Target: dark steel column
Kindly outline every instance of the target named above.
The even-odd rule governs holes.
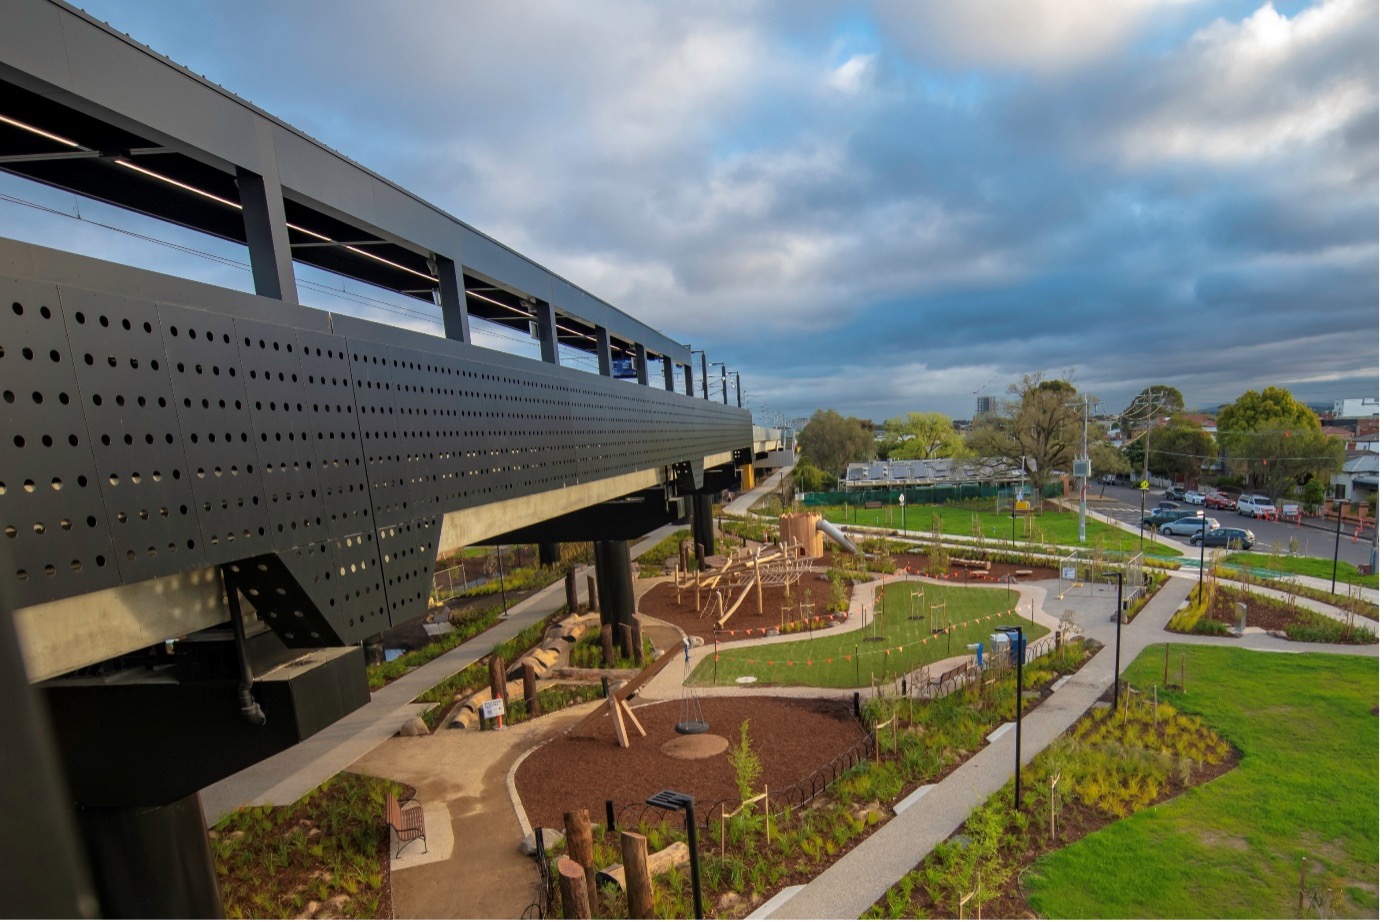
[[[601,623],[616,626],[623,624],[633,624],[634,600],[633,577],[628,542],[623,540],[610,541],[599,540],[593,542],[598,590]]]
[[[693,365],[689,364],[684,366],[683,365],[685,390],[687,396],[695,396],[694,377]]]
[[[694,554],[697,544],[702,547],[705,555],[709,556],[715,553],[714,529],[713,494],[709,492],[697,492],[692,495],[691,533],[694,544]]]
[[[703,350],[701,363],[702,379],[702,393],[703,399],[709,399],[708,367],[707,356]]]
[[[78,815],[94,874],[104,916],[121,918],[224,918],[205,821],[198,793],[162,807],[98,808],[79,809]]]
[[[453,260],[439,255],[435,257],[439,282],[439,299],[443,317],[445,337],[449,339],[468,343],[472,342],[464,292],[464,282],[460,268]]]
[[[553,542],[544,542],[538,544],[538,553],[540,566],[552,566],[559,563],[561,554],[560,549],[560,544]]]
[[[674,362],[671,356],[664,355],[662,359],[665,389],[671,392],[675,390],[675,385]]]
[[[298,299],[281,188],[276,179],[268,180],[263,176],[238,168],[236,181],[239,193],[256,294],[295,303]]]
[[[541,361],[552,364],[559,364],[557,332],[555,322],[555,313],[551,304],[541,301],[536,304],[535,314],[541,351]]]
[[[649,384],[648,361],[647,351],[644,345],[636,342],[633,346],[636,369],[636,377],[639,384],[647,386]]]
[[[595,347],[599,373],[604,376],[610,377],[612,373],[610,340],[608,330],[600,326],[595,326],[595,333],[596,342]]]
[[[4,739],[4,751],[0,758],[0,814],[6,818],[0,829],[0,853],[7,859],[0,863],[0,894],[5,894],[3,914],[12,918],[95,918],[100,914],[75,829],[70,798],[51,738],[46,710],[28,683],[8,607],[0,605],[0,694],[6,704],[0,710],[0,739]],[[10,558],[0,553],[7,567]]]

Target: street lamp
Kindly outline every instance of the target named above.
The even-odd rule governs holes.
[[[728,404],[727,370],[725,362],[715,362],[710,364],[713,367],[720,366],[721,370],[721,378],[723,397],[723,404]]]
[[[1118,710],[1120,679],[1121,629],[1124,618],[1123,611],[1123,570],[1104,574],[1107,578],[1112,575],[1116,576],[1118,581],[1117,595],[1115,665],[1114,709]]]
[[[697,839],[697,826],[695,816],[695,801],[692,795],[665,789],[646,800],[647,805],[670,811],[683,810],[687,832],[692,884],[694,918],[699,920],[704,918]]]
[[[1016,680],[1015,763],[1015,781],[1014,808],[1017,812],[1020,808],[1021,764],[1022,702],[1023,698],[1022,673],[1026,650],[1026,645],[1022,625],[1017,626],[1001,626],[996,630],[1010,635],[1011,655],[1013,656],[1017,671]]]
[[[906,517],[906,500],[905,493],[901,491],[898,500],[901,512],[901,519],[903,536],[907,538]]]

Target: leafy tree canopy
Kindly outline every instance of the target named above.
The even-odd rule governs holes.
[[[1136,425],[1155,416],[1166,416],[1183,412],[1185,408],[1183,396],[1177,388],[1163,384],[1149,385],[1135,396],[1120,418],[1122,432],[1127,439],[1131,435]]]
[[[1278,498],[1317,475],[1338,471],[1344,460],[1344,442],[1324,435],[1317,415],[1308,407],[1295,399],[1287,389],[1270,386],[1260,392],[1248,391],[1234,402],[1222,408],[1217,418],[1218,440],[1225,450],[1230,468],[1244,473],[1248,488]]]
[[[845,417],[832,409],[818,409],[797,436],[802,458],[832,477],[842,476],[848,462],[869,460],[875,457],[875,445],[872,422],[852,417]]]
[[[1039,490],[1059,471],[1070,470],[1081,441],[1081,412],[1076,402],[1077,392],[1067,376],[1045,380],[1040,372],[1024,376],[1007,388],[1013,398],[1001,402],[997,412],[971,433],[966,446],[978,456],[1002,458],[1017,467],[1023,467],[1031,458],[1033,482]]]
[[[950,419],[940,412],[912,412],[885,421],[887,458],[895,460],[931,459],[955,457],[965,452],[965,441],[954,429]]]

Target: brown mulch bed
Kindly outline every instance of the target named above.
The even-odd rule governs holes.
[[[968,571],[963,567],[955,565],[950,566],[947,574],[940,578],[949,582],[960,583],[1005,583],[1005,576],[1013,576],[1015,582],[1026,582],[1057,578],[1059,574],[1055,568],[1034,565],[991,562],[989,570],[978,570]],[[915,572],[926,572],[929,564],[926,555],[912,554],[894,554],[894,559],[898,567],[907,568]],[[1020,570],[1030,570],[1032,575],[1018,576],[1014,575]],[[967,554],[952,555],[972,559]]]
[[[755,590],[751,589],[749,595],[726,624],[726,629],[736,629],[778,627],[783,620],[800,620],[805,617],[827,615],[831,588],[829,579],[824,574],[812,573],[804,576],[793,588],[792,612],[783,612],[785,586],[763,586],[763,615],[757,614]],[[637,607],[639,612],[674,624],[690,635],[701,636],[709,640],[716,625],[714,617],[699,618],[693,590],[682,590],[682,605],[677,603],[677,592],[671,580],[652,587],[640,598]],[[726,606],[734,602],[743,586],[727,590]],[[802,606],[810,589],[812,604],[810,610]],[[706,604],[707,594],[704,590],[702,600]]]
[[[586,808],[595,822],[604,822],[606,799],[618,805],[640,804],[660,790],[671,789],[692,794],[699,804],[725,799],[739,801],[734,773],[725,753],[696,761],[678,760],[662,754],[661,745],[677,736],[673,726],[681,717],[681,701],[667,701],[633,710],[649,735],[641,739],[635,733],[629,750],[619,748],[610,722],[602,722],[594,738],[557,737],[527,757],[516,773],[515,783],[531,825],[562,829],[563,812]],[[852,715],[849,701],[747,697],[701,699],[702,712],[713,732],[737,744],[742,721],[749,720],[749,734],[764,770],[759,785],[775,790],[794,784],[860,740],[864,733]]]

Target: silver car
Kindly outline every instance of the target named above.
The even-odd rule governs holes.
[[[1215,518],[1206,518],[1199,513],[1196,515],[1170,522],[1160,527],[1159,533],[1166,536],[1200,536],[1204,529],[1214,530],[1220,527],[1220,523]]]

